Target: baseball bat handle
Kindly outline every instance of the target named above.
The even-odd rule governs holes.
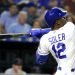
[[[0,34],[0,39],[6,38],[10,38],[23,36],[31,36],[34,37],[32,36],[40,37],[45,34],[49,32],[50,31],[52,30],[49,28],[47,28],[43,29],[39,28],[37,29],[33,29],[28,33],[14,33],[4,34]]]
[[[11,33],[7,34],[0,34],[0,39],[9,38],[17,37],[22,36],[30,35],[30,33]]]

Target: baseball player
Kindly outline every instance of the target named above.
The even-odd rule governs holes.
[[[48,33],[42,36],[41,41],[40,39],[40,43],[38,49],[36,53],[36,62],[39,64],[43,64],[47,61],[48,57],[48,55],[51,51],[51,53],[56,60],[58,64],[56,73],[53,75],[75,75],[75,27],[73,23],[72,22],[68,22],[67,19],[68,14],[67,11],[64,10],[60,8],[56,7],[52,8],[52,9],[47,11],[45,14],[45,19],[46,21],[50,28],[51,26],[53,30],[54,31],[51,31]]]

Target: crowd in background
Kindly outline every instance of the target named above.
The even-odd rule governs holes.
[[[3,33],[1,34],[6,33],[26,33],[31,32],[29,31],[33,28],[46,28],[48,27],[45,21],[44,16],[45,12],[49,9],[49,10],[53,7],[61,7],[68,11],[68,12],[70,16],[68,19],[71,21],[73,21],[75,24],[75,7],[74,9],[75,4],[75,0],[0,0],[0,33]],[[21,60],[17,60],[17,62],[15,62],[12,64],[12,68],[11,68],[5,71],[7,72],[4,73],[11,74],[9,73],[14,73],[13,70],[15,67],[18,72],[20,71],[21,73],[22,69]],[[36,73],[40,73],[39,67],[34,66],[32,70],[33,71],[35,71]],[[36,71],[35,70],[36,68]]]
[[[74,22],[75,22],[75,15],[74,11],[75,12],[74,8],[75,4],[75,0],[43,0],[45,1],[41,0],[0,0],[0,33],[23,33],[28,32],[33,28],[46,28],[48,27],[44,19],[44,15],[46,11],[46,10],[51,9],[53,7],[61,7],[67,10],[69,13],[71,17],[71,18],[68,19],[71,20]]]

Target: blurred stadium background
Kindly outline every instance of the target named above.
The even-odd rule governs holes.
[[[4,34],[11,33],[15,33],[19,32],[17,33],[24,32],[22,33],[28,32],[30,32],[26,30],[31,30],[33,28],[48,28],[48,27],[44,20],[43,15],[45,11],[52,8],[53,7],[61,7],[67,10],[69,13],[71,17],[71,18],[68,19],[72,21],[75,23],[75,0],[0,0],[0,33],[2,34],[6,33]],[[41,39],[35,36],[33,37],[25,36],[23,37],[19,37],[14,39],[14,38],[9,39],[5,39],[2,41],[0,41],[0,72],[3,73],[4,73],[6,69],[10,68],[12,64],[12,61],[16,58],[21,58],[23,61],[23,69],[26,73],[43,74],[53,74],[56,70],[57,63],[56,62],[50,53],[49,58],[49,59],[46,64],[41,66],[37,65],[35,60],[36,58],[35,54],[38,46],[39,44],[39,39]],[[15,20],[19,18],[19,21],[22,22],[24,18],[22,18],[24,14],[19,14],[20,11],[22,11],[26,12],[27,15],[25,15],[25,17],[27,16],[25,23],[24,25],[28,25],[29,26],[23,26],[23,27],[19,25],[17,25],[17,30],[15,26],[14,30],[12,25],[15,25],[16,21]],[[13,18],[19,15],[21,17]],[[19,30],[23,28],[23,31]],[[10,24],[11,26],[11,27],[9,26]],[[13,13],[14,12],[16,13]],[[13,16],[10,16],[11,15]]]

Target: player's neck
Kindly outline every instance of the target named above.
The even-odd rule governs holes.
[[[53,29],[53,30],[57,30],[65,25],[67,23],[63,23],[61,24],[56,24]]]

